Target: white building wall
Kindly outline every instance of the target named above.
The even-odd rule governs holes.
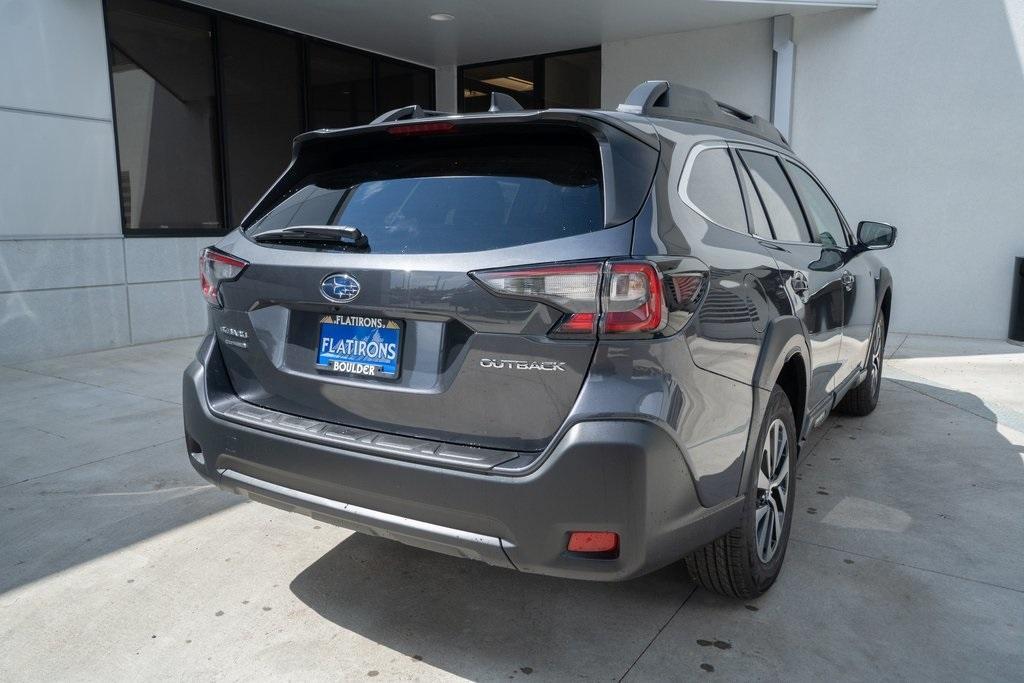
[[[897,246],[882,256],[895,274],[893,328],[905,331],[958,336],[1005,338],[1008,325],[1013,257],[1024,255],[1024,4],[1017,0],[885,0],[873,11],[839,11],[797,18],[793,146],[830,187],[851,223],[870,218],[890,222],[900,229]]]
[[[701,30],[602,43],[602,79],[601,96],[602,108],[613,109],[622,102],[633,87],[646,80],[665,80],[684,84],[713,93],[716,98],[752,113],[767,117],[770,113],[771,93],[772,49],[770,21],[764,20]]]
[[[199,334],[205,328],[205,311],[196,280],[198,250],[212,238],[122,239],[117,170],[101,0],[34,0],[0,3],[0,163],[0,363]]]
[[[871,219],[894,223],[900,230],[897,246],[881,255],[893,271],[896,283],[892,325],[895,330],[945,335],[1002,338],[1007,334],[1013,256],[1024,256],[1024,8],[1020,0],[883,0],[875,10],[843,10],[797,16],[792,142],[795,150],[829,186],[851,223]],[[772,54],[769,22],[756,22],[603,44],[602,105],[613,108],[638,81],[665,79],[707,90],[717,98],[766,117],[770,112]]]

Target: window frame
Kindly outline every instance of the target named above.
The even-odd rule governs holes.
[[[807,211],[803,204],[803,200],[787,170],[785,162],[790,162],[805,171],[822,190],[839,216],[846,239],[849,246],[838,246],[830,248],[846,250],[856,243],[852,236],[849,224],[837,203],[817,176],[800,160],[793,155],[776,149],[751,143],[729,140],[728,145],[734,157],[734,164],[742,164],[747,173],[746,165],[737,152],[744,150],[775,156],[795,195],[809,233],[814,232],[812,238],[817,237],[816,228],[807,216]],[[800,241],[780,240],[775,237],[775,229],[759,195],[757,200],[761,202],[772,233],[772,238],[761,237],[751,231],[751,235],[757,239],[780,244],[814,244],[824,246],[815,241],[806,242]],[[741,189],[744,194],[745,206],[748,210],[748,225],[752,228],[746,194],[746,189],[740,181]]]
[[[856,242],[852,239],[851,231],[843,213],[824,185],[806,165],[793,157],[786,155],[779,155],[783,169],[795,193],[809,227],[815,233],[814,237],[820,240],[820,236],[801,195],[800,190],[790,174],[787,164],[788,162],[805,172],[812,181],[818,186],[837,214],[844,237],[847,245],[826,245],[819,241],[812,242],[835,249],[847,250]]]
[[[814,241],[815,237],[813,227],[808,219],[803,205],[790,177],[786,172],[782,160],[784,156],[773,150],[751,146],[747,151],[772,157],[779,167],[783,178],[791,190],[800,212],[799,216],[803,221],[808,240],[787,240],[779,239],[770,213],[767,207],[748,164],[741,154],[737,153],[737,159],[749,176],[763,208],[771,229],[773,237],[770,241],[775,243],[796,245],[801,244],[818,244]],[[736,151],[744,151],[743,146]]]
[[[312,42],[368,57],[371,61],[372,106],[376,116],[380,115],[378,95],[378,75],[380,62],[387,62],[426,73],[429,77],[430,108],[436,108],[436,69],[291,30],[215,9],[178,0],[149,0],[153,2],[170,6],[207,16],[210,21],[210,47],[213,66],[214,100],[214,116],[218,139],[214,149],[220,175],[215,180],[216,190],[220,195],[220,218],[222,223],[220,228],[129,229],[125,226],[123,201],[121,195],[121,168],[113,74],[113,52],[110,38],[108,0],[102,0],[102,15],[112,122],[118,191],[118,209],[122,237],[130,238],[220,237],[234,230],[245,216],[240,217],[234,222],[230,221],[230,180],[225,163],[227,156],[224,113],[222,103],[223,96],[222,69],[218,37],[222,21],[232,21],[275,33],[286,35],[299,42],[299,83],[302,113],[302,126],[305,132],[309,127],[308,48]]]
[[[593,45],[581,48],[539,54],[519,56],[496,60],[459,65],[457,71],[457,94],[456,103],[457,113],[465,113],[465,70],[481,67],[495,66],[511,62],[533,61],[534,86],[531,107],[524,107],[524,109],[544,109],[546,92],[545,63],[546,58],[583,53],[592,51],[602,53],[602,45]]]
[[[697,143],[690,148],[679,178],[677,189],[679,195],[684,204],[704,219],[717,226],[737,233],[756,236],[752,231],[752,222],[749,214],[742,182],[738,174],[735,157],[727,140],[712,140]],[[694,166],[698,157],[703,153],[715,149],[724,149],[731,164],[746,222],[746,229],[742,230],[721,223],[710,216],[689,196],[688,189]]]
[[[720,224],[699,208],[686,191],[693,165],[700,153],[709,149],[724,148],[728,151],[742,199],[747,222],[746,234],[755,239],[780,244],[812,244],[847,252],[856,242],[848,222],[838,204],[818,177],[800,160],[791,154],[756,144],[722,138],[697,142],[689,148],[677,185],[678,195],[685,205],[696,212],[702,218],[719,227],[743,234],[743,231]],[[812,241],[806,242],[802,241],[780,240],[775,237],[775,228],[747,166],[738,153],[744,150],[774,156],[796,198]],[[837,213],[848,246],[830,246],[812,239],[820,237],[804,206],[804,201],[786,166],[786,161],[805,171],[822,191]],[[772,236],[767,238],[754,232],[753,221],[750,211],[750,202],[754,199],[760,203]],[[747,189],[740,176],[741,171],[748,174],[751,185],[759,196],[752,198],[748,197]]]

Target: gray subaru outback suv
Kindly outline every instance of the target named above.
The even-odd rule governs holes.
[[[823,186],[770,124],[691,89],[651,80],[637,87],[618,111],[522,110],[509,98],[495,94],[487,114],[451,115],[406,106],[361,127],[308,132],[295,139],[290,166],[235,230],[201,255],[201,286],[209,307],[210,331],[184,375],[184,419],[189,460],[201,475],[224,489],[358,531],[521,571],[592,580],[625,580],[682,559],[693,579],[710,590],[741,598],[761,594],[776,580],[785,554],[796,494],[795,467],[806,437],[834,408],[864,416],[876,407],[892,289],[890,274],[872,252],[893,245],[895,228],[865,221],[854,234]]]

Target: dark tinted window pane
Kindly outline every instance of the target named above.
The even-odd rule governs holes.
[[[810,242],[809,234],[797,198],[776,157],[771,155],[745,151],[741,151],[740,155],[749,169],[760,198],[766,210],[777,240]]]
[[[534,85],[534,64],[532,59],[466,68],[463,72],[462,84],[463,90],[463,111],[468,112],[488,111],[491,92],[500,92],[511,96],[527,109],[537,109]]]
[[[236,224],[282,172],[290,159],[292,139],[303,130],[302,116],[299,44],[292,36],[224,19],[219,25],[218,42],[221,60],[222,100],[226,154],[225,162],[229,184],[231,219]]]
[[[750,217],[751,233],[768,240],[773,238],[770,225],[763,204],[746,168],[742,164],[738,164],[736,168],[746,197]]]
[[[337,128],[368,123],[374,117],[371,60],[368,56],[312,42],[308,45],[309,65],[308,81],[309,117],[310,129],[327,128]]]
[[[426,109],[433,108],[433,80],[429,71],[380,59],[378,65],[378,113],[413,104],[417,104]]]
[[[601,67],[601,50],[592,50],[584,52],[548,57],[544,58],[544,86],[545,108],[600,108]]]
[[[720,148],[705,150],[698,155],[692,166],[686,188],[686,193],[691,203],[717,224],[742,232],[747,232],[747,222],[739,187],[731,159],[727,150]]]
[[[108,30],[113,64],[112,71],[125,226],[127,230],[219,229],[222,225],[212,46],[210,21],[205,14],[146,0],[110,0],[108,7]]]
[[[543,133],[506,131],[485,134],[444,135],[431,138],[377,140],[359,147],[340,148],[335,158],[344,159],[342,164],[312,176],[250,228],[253,237],[266,230],[294,225],[346,225],[359,228],[368,238],[372,253],[443,253],[487,250],[549,240],[599,230],[603,225],[600,159],[595,141],[587,134],[565,129]]]
[[[787,161],[786,166],[793,183],[796,187],[805,210],[809,215],[817,234],[817,242],[830,246],[847,247],[848,245],[839,215],[834,205],[819,185],[808,173],[798,166]]]

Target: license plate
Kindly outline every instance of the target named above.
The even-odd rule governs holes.
[[[400,321],[385,318],[349,315],[328,315],[320,320],[316,367],[334,372],[365,377],[394,378],[399,374],[402,330]]]

